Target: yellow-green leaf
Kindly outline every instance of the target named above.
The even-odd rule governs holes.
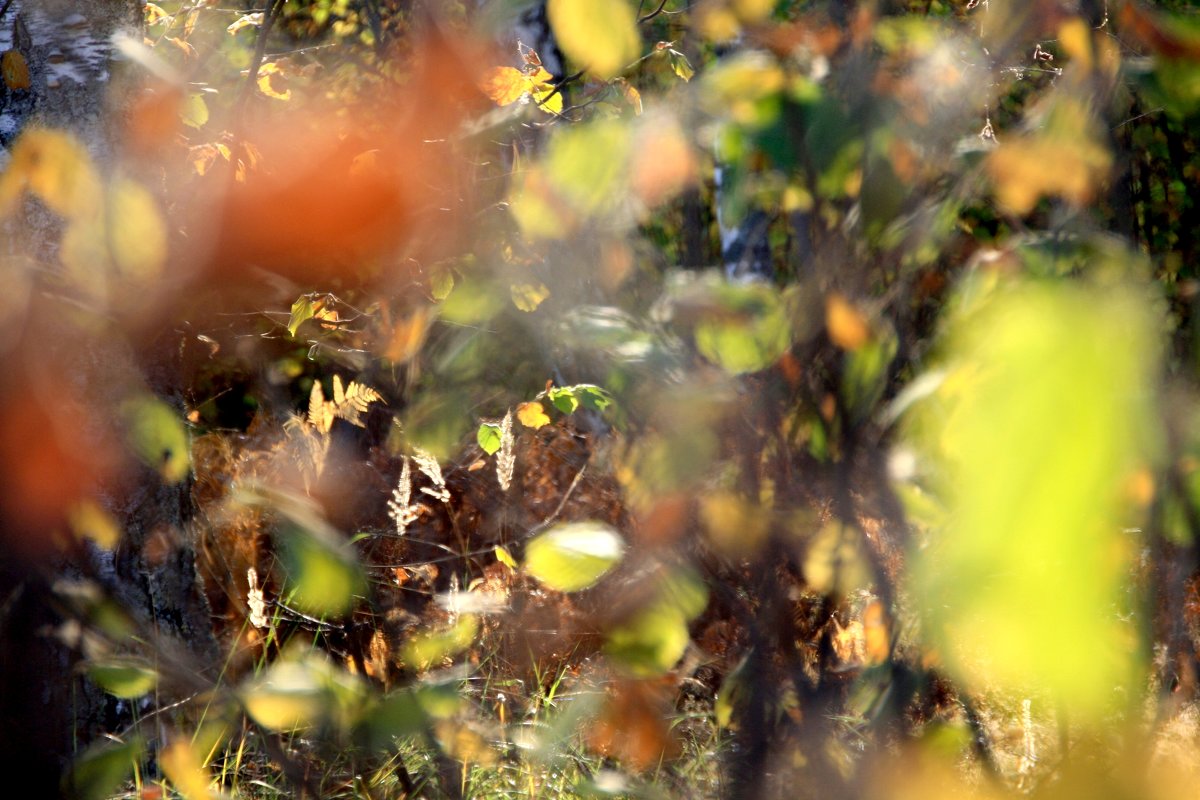
[[[487,455],[494,455],[500,448],[503,439],[501,425],[497,423],[482,423],[477,432],[477,442]]]
[[[77,758],[64,782],[67,790],[65,794],[78,800],[104,800],[114,795],[131,774],[140,761],[145,748],[145,741],[136,736],[123,743],[116,743],[104,737],[92,745]]]
[[[88,671],[89,677],[106,692],[120,698],[129,699],[140,697],[153,690],[157,683],[158,676],[154,670],[134,663],[115,661],[115,662],[91,664]]]
[[[282,534],[283,560],[287,567],[287,585],[291,590],[290,603],[307,614],[339,616],[350,610],[356,596],[363,592],[365,584],[361,570],[352,551],[336,542],[327,541],[325,537],[294,527]]]
[[[689,639],[686,623],[681,613],[675,608],[665,605],[656,604],[610,632],[605,648],[606,653],[624,669],[637,677],[655,677],[668,671],[679,661],[686,649]]]
[[[550,21],[559,44],[569,58],[599,78],[606,80],[617,75],[640,54],[641,42],[634,10],[626,0],[549,0],[547,7]]]
[[[427,669],[446,658],[457,654],[471,646],[474,642],[479,630],[478,618],[472,614],[462,614],[454,625],[445,630],[419,634],[409,641],[403,649],[402,657],[406,664],[419,669]]]
[[[611,570],[623,557],[625,545],[619,534],[606,524],[599,522],[576,522],[557,526],[531,540],[526,546],[525,569],[539,581],[550,588],[565,592],[579,591],[592,585]]]
[[[291,305],[289,321],[287,327],[290,335],[295,337],[300,325],[307,320],[312,318],[315,312],[314,304],[310,296],[306,295],[302,295]]]
[[[288,87],[286,78],[276,62],[267,62],[260,66],[257,77],[257,84],[259,89],[263,94],[276,99],[285,101],[291,99],[291,91]]]
[[[168,234],[164,218],[154,197],[146,188],[129,179],[118,178],[108,191],[108,205],[106,209],[107,229],[107,241],[112,260],[119,274],[143,283],[159,277],[166,261],[168,248]]]
[[[190,447],[189,438],[181,416],[176,410],[162,401],[147,394],[127,401],[121,406],[127,427],[129,444],[134,454],[147,465],[155,469],[169,483],[177,483],[187,477],[190,467]]]
[[[912,571],[912,594],[948,667],[967,688],[1002,688],[1021,696],[1043,691],[1071,710],[1074,719],[1097,718],[1122,685],[1132,691],[1140,667],[1137,634],[1119,616],[1129,602],[1128,585],[1138,538],[1127,532],[1133,508],[1125,492],[1130,477],[1153,459],[1157,437],[1152,407],[1159,351],[1154,313],[1135,287],[1101,288],[1058,283],[1004,285],[969,303],[948,332],[947,376],[934,394],[914,404],[909,424],[913,442],[926,454],[939,495],[947,501],[949,524],[929,534],[929,544],[917,552]]]

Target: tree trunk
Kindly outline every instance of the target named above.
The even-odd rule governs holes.
[[[102,487],[101,499],[124,530],[122,542],[112,555],[89,545],[55,548],[49,541],[69,542],[64,511],[40,517],[14,509],[25,502],[20,496],[0,507],[0,761],[31,798],[60,795],[63,775],[73,756],[114,719],[105,719],[116,707],[79,675],[80,654],[54,635],[71,616],[54,585],[89,578],[126,607],[143,629],[210,655],[215,654],[207,610],[197,589],[192,549],[187,537],[188,484],[166,485],[150,468],[127,474],[120,486]],[[38,203],[30,201],[0,225],[0,259],[6,284],[20,277],[29,298],[17,323],[6,319],[0,363],[6,377],[0,400],[5,408],[5,455],[12,456],[10,442],[34,442],[34,454],[15,453],[17,462],[0,466],[0,478],[12,498],[22,471],[45,484],[103,483],[103,477],[55,474],[62,464],[82,468],[97,463],[85,430],[111,425],[105,410],[114,408],[121,394],[140,384],[168,402],[179,406],[178,348],[165,340],[136,352],[109,329],[86,333],[61,322],[72,310],[55,297],[54,276],[61,222]],[[30,77],[0,87],[0,171],[9,163],[8,148],[30,125],[65,130],[83,142],[103,173],[110,171],[116,149],[113,134],[129,89],[113,74],[120,61],[113,37],[124,30],[139,40],[143,0],[0,0],[0,51],[16,50]],[[83,409],[97,419],[56,420],[68,406],[55,404],[59,390],[82,399]],[[42,411],[46,423],[43,430],[13,412],[19,400]],[[79,435],[76,440],[45,447],[37,437],[63,439],[61,428]],[[50,488],[47,497],[72,497],[70,490]],[[62,458],[37,461],[46,452]]]

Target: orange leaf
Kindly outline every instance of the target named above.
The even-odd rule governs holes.
[[[527,427],[537,429],[547,424],[551,421],[540,402],[534,401],[520,404],[517,409],[517,416],[520,422]]]
[[[511,67],[495,67],[487,72],[481,82],[481,90],[498,105],[503,106],[516,102],[523,96],[530,91],[532,79],[519,70]]]

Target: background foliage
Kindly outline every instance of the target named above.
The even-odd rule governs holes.
[[[119,39],[109,144],[30,124],[12,144],[0,182],[5,231],[3,478],[3,634],[15,642],[33,598],[74,673],[63,791],[83,796],[452,796],[1184,796],[1200,785],[1196,717],[1197,356],[1195,203],[1200,27],[1187,3],[812,2],[548,0],[549,39],[523,40],[539,4],[289,0],[253,12],[230,2],[147,2],[143,35]],[[3,62],[8,98],[30,90],[17,40]]]

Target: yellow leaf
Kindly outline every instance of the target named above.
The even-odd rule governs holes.
[[[153,195],[141,185],[129,179],[117,179],[109,192],[107,241],[113,263],[119,274],[144,283],[158,277],[167,258],[168,236],[165,222]]]
[[[616,76],[639,55],[641,44],[634,11],[625,0],[549,0],[547,7],[550,21],[559,44],[568,57],[597,77],[606,80]]]
[[[240,31],[248,27],[259,27],[263,24],[264,12],[255,12],[242,15],[233,23],[228,26],[226,30],[231,35],[235,35]]]
[[[495,67],[487,72],[481,82],[481,89],[489,98],[501,106],[508,105],[517,101],[523,96],[530,91],[531,83],[530,77],[519,70],[512,67]]]
[[[188,157],[193,169],[197,175],[202,176],[206,174],[216,160],[218,153],[217,148],[211,144],[202,144],[190,148]]]
[[[549,289],[541,282],[514,284],[510,287],[511,296],[514,304],[519,309],[526,312],[534,312],[550,294]]]
[[[17,90],[30,89],[31,81],[29,70],[26,61],[20,52],[16,50],[7,50],[0,59],[0,67],[5,85],[10,89]]]
[[[1078,208],[1091,200],[1097,187],[1106,177],[1112,162],[1111,154],[1103,142],[1095,119],[1087,108],[1079,101],[1059,100],[1046,115],[1045,122],[1038,132],[1008,138],[988,156],[985,167],[994,184],[998,201],[1017,214],[1029,213],[1042,196],[1059,196]]]
[[[561,114],[563,107],[563,97],[561,92],[557,92],[555,88],[549,84],[538,84],[544,88],[539,89],[535,86],[531,93],[531,97],[539,109],[547,113],[556,114]]]
[[[257,84],[260,91],[270,97],[281,100],[289,100],[292,92],[287,87],[286,80],[277,63],[269,62],[261,65],[257,78]]]
[[[617,84],[621,92],[625,99],[634,110],[635,115],[640,116],[643,112],[643,104],[641,98],[640,92],[626,80],[622,78],[618,80]]]
[[[154,3],[146,3],[144,10],[144,21],[147,26],[155,25],[161,22],[170,20],[170,15],[158,5]]]
[[[195,750],[187,740],[181,738],[172,743],[161,752],[159,760],[164,772],[175,787],[186,800],[206,800],[212,796],[209,790],[211,778]]]
[[[1070,58],[1072,64],[1076,64],[1084,70],[1090,69],[1092,60],[1091,33],[1088,25],[1079,17],[1071,17],[1059,27],[1058,41],[1065,54]]]
[[[190,43],[183,39],[178,37],[166,37],[166,41],[168,41],[182,52],[186,58],[190,59],[195,57],[198,53]]]
[[[851,351],[856,350],[866,344],[870,337],[869,323],[862,313],[847,301],[841,294],[833,293],[826,299],[826,328],[831,341],[841,349]]]
[[[517,416],[519,421],[527,427],[537,429],[542,427],[551,421],[540,402],[533,401],[520,404],[517,409]]]
[[[22,191],[27,190],[38,196],[51,210],[65,217],[74,219],[95,214],[100,209],[102,192],[100,178],[85,147],[72,136],[63,132],[45,129],[31,129],[23,133],[13,147],[8,168],[0,179],[0,214],[9,212]]]

